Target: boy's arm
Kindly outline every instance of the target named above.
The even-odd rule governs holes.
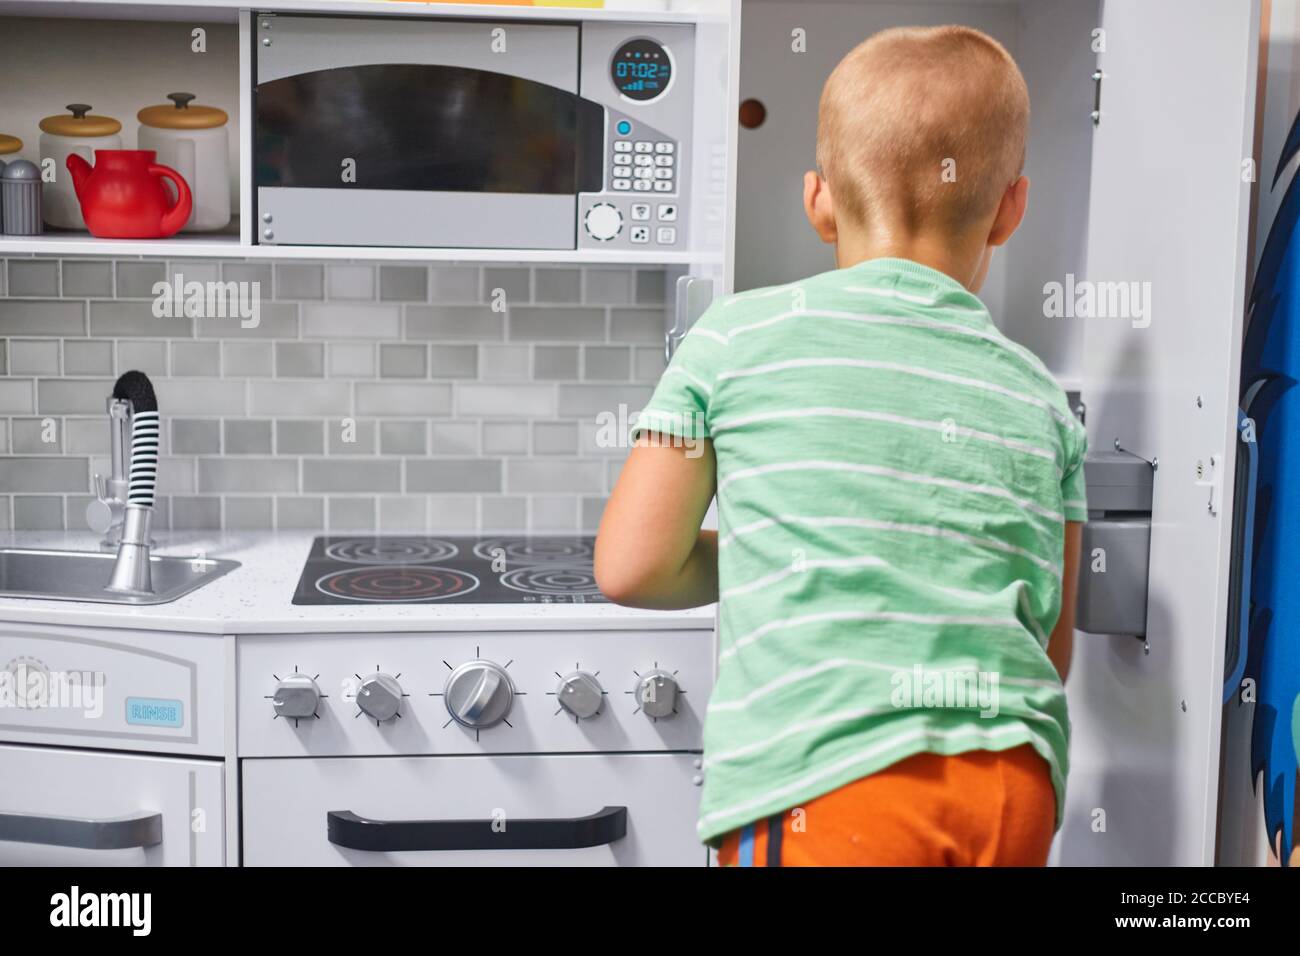
[[[704,438],[684,443],[666,434],[643,434],[630,453],[603,514],[595,547],[595,573],[600,590],[617,604],[654,609],[683,609],[718,601],[717,532],[701,530],[701,524],[716,490],[716,462],[712,442]]]
[[[1068,674],[1071,660],[1078,584],[1082,526],[1081,522],[1067,522],[1065,526],[1065,537],[1061,607],[1060,615],[1049,639],[1047,653],[1064,684]]]

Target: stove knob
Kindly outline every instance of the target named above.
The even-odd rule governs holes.
[[[277,716],[285,718],[310,718],[315,716],[321,695],[320,689],[313,678],[304,673],[295,673],[290,676],[279,680],[272,696],[273,706]]]
[[[603,701],[603,689],[594,675],[583,671],[575,671],[568,674],[561,679],[556,691],[559,704],[570,714],[579,719],[587,719],[595,716],[599,711]]]
[[[369,717],[380,722],[391,720],[397,716],[402,696],[401,687],[395,678],[387,674],[373,673],[363,678],[356,693],[356,702],[361,711]]]
[[[671,673],[661,669],[655,669],[639,677],[633,691],[636,696],[636,700],[645,715],[654,718],[666,718],[674,715],[679,686],[676,679]]]
[[[474,660],[461,665],[452,672],[447,681],[444,692],[444,699],[450,716],[464,727],[485,728],[497,724],[508,715],[514,698],[514,689],[505,670],[497,664],[484,660]]]
[[[599,241],[609,241],[616,237],[621,231],[623,224],[622,215],[614,205],[607,203],[597,203],[588,210],[584,218],[584,227],[590,236]]]

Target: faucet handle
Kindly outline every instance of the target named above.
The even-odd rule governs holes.
[[[107,498],[106,491],[106,482],[103,476],[97,472],[93,474],[92,490],[98,498],[103,499]]]

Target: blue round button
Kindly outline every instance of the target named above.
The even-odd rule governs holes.
[[[618,122],[616,128],[618,133],[625,136],[630,133],[632,127],[630,121],[623,120]]]

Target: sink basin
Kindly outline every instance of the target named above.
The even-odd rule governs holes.
[[[171,602],[238,567],[239,562],[196,557],[150,556],[154,594],[117,593],[105,590],[116,560],[116,552],[73,551],[14,548],[0,548],[0,597],[75,601],[133,605],[151,605]]]

